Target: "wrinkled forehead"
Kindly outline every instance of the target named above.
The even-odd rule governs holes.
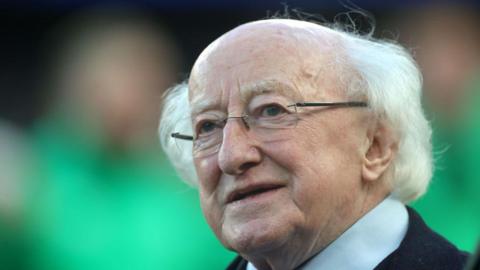
[[[301,91],[293,85],[283,81],[269,80],[264,80],[260,81],[255,81],[254,83],[244,84],[239,83],[234,92],[239,93],[234,98],[246,107],[252,99],[260,95],[281,96],[291,101],[291,103],[303,101],[304,99]],[[222,109],[221,95],[227,91],[224,90],[220,95],[212,96],[211,91],[197,91],[195,96],[190,99],[191,113],[193,116],[209,110]]]
[[[245,100],[254,95],[267,92],[273,92],[294,97],[305,96],[308,88],[304,84],[315,84],[318,80],[327,81],[332,80],[332,67],[336,62],[338,38],[333,31],[314,24],[291,20],[265,20],[240,26],[227,33],[208,46],[198,58],[192,70],[189,82],[190,93],[189,97],[192,107],[201,100],[214,98],[227,100],[234,94]]]

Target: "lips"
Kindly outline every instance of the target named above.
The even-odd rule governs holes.
[[[241,188],[239,188],[230,193],[227,198],[227,204],[246,199],[254,196],[263,194],[264,193],[276,190],[285,186],[278,184],[257,184],[255,185],[251,185]]]

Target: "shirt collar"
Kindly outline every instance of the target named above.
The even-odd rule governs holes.
[[[308,270],[335,269],[339,270],[372,269],[382,261],[391,253],[398,248],[406,233],[408,226],[408,214],[404,205],[399,201],[389,196],[355,223],[338,238],[301,268],[301,270]],[[257,270],[249,261],[247,266],[247,270]]]

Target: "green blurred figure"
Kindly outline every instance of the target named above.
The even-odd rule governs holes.
[[[26,173],[32,169],[30,148],[24,135],[21,130],[11,124],[0,119],[0,269],[7,269],[20,270],[25,268],[24,260],[25,250],[23,238],[24,218],[23,207],[24,209],[24,194],[23,190]]]
[[[80,269],[98,270],[145,269],[196,269],[196,265],[207,265],[209,269],[222,269],[233,256],[224,250],[210,231],[203,218],[195,190],[180,182],[162,155],[156,139],[161,94],[175,78],[178,64],[174,47],[166,36],[138,17],[98,12],[76,18],[77,25],[68,29],[75,37],[60,37],[69,41],[61,46],[66,50],[51,52],[61,56],[52,66],[53,74],[50,89],[54,89],[50,110],[36,124],[33,131],[33,139],[39,166],[28,189],[26,235],[28,250],[27,259],[29,269],[67,270]]]
[[[417,60],[424,75],[425,101],[434,131],[433,140],[435,159],[435,172],[427,194],[413,205],[419,211],[430,226],[462,249],[473,252],[480,237],[480,43],[479,18],[476,10],[453,6],[439,6],[420,10],[408,15],[408,22],[404,22],[402,30],[403,39],[414,48]],[[449,219],[445,219],[445,213],[448,213]]]
[[[433,143],[437,153],[436,158],[436,169],[427,194],[413,205],[421,212],[426,221],[442,234],[463,249],[473,252],[480,238],[480,94],[480,81],[472,84],[472,90],[469,99],[464,103],[465,110],[457,121],[449,123],[433,120],[434,133],[433,138]],[[445,211],[449,215],[449,219],[444,218]]]

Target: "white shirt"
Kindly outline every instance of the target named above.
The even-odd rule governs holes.
[[[406,233],[408,226],[408,214],[404,205],[399,201],[389,196],[355,223],[338,238],[301,268],[301,270],[320,270],[324,269],[347,270],[366,270],[373,269],[390,254],[398,248]],[[258,270],[249,262],[247,265],[247,270]]]

